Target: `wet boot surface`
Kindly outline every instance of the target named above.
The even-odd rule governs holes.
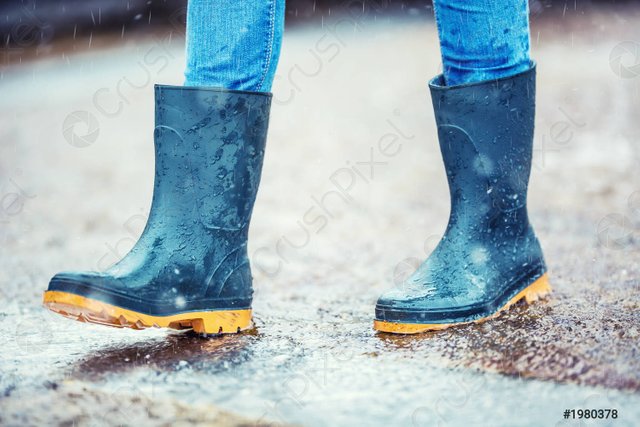
[[[119,327],[141,329],[154,326],[177,329],[191,329],[202,334],[234,333],[251,327],[252,278],[247,252],[247,237],[250,219],[259,184],[269,119],[270,94],[203,88],[155,85],[155,172],[153,196],[149,216],[142,234],[132,249],[120,260],[104,271],[70,272],[56,273],[44,295],[44,305],[53,311],[81,321]]]
[[[405,280],[381,296],[376,305],[374,328],[382,332],[399,333],[417,333],[430,330],[440,330],[453,325],[488,320],[522,299],[528,304],[546,296],[550,291],[547,269],[539,242],[529,221],[527,210],[527,188],[531,168],[535,102],[535,64],[527,71],[508,78],[447,88],[441,74],[430,82],[431,96],[438,129],[438,136],[449,186],[451,205],[448,224],[444,235],[428,258]]]

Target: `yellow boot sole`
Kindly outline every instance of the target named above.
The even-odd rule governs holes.
[[[523,299],[530,304],[547,295],[551,292],[551,285],[550,287],[547,272],[510,300],[494,314],[476,320],[465,322],[441,324],[431,324],[399,323],[374,320],[374,329],[378,331],[397,334],[415,334],[430,331],[434,331],[446,329],[450,327],[455,326],[473,323],[480,323],[497,317],[504,311],[508,309],[517,302]]]
[[[93,299],[61,291],[46,291],[44,294],[43,303],[46,308],[62,315],[79,321],[98,324],[121,328],[143,329],[153,327],[177,329],[192,329],[196,332],[208,334],[238,333],[252,327],[252,309],[237,310],[199,311],[186,312],[167,316],[155,316],[137,312],[119,307]]]

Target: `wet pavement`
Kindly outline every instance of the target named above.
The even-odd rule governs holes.
[[[622,10],[533,22],[534,56],[539,64],[536,144],[529,203],[532,220],[544,248],[555,293],[546,301],[530,307],[518,305],[494,321],[418,336],[377,335],[372,329],[373,306],[379,293],[402,280],[432,250],[447,222],[448,195],[426,83],[439,69],[436,33],[432,21],[361,21],[355,31],[348,18],[336,26],[293,28],[287,37],[274,90],[274,106],[263,178],[251,230],[250,249],[255,279],[255,330],[242,335],[203,339],[188,333],[120,330],[72,322],[40,308],[41,293],[51,275],[62,269],[104,269],[126,251],[142,230],[151,196],[153,161],[151,122],[153,115],[152,82],[180,84],[183,56],[179,31],[125,39],[97,38],[91,50],[77,42],[36,62],[3,68],[0,93],[1,251],[0,266],[0,424],[169,425],[190,422],[215,425],[294,424],[314,426],[355,425],[509,425],[638,425],[640,418],[640,153],[640,73],[634,67],[633,46],[640,47],[639,12]],[[616,408],[620,418],[588,423],[562,418],[565,408]],[[391,133],[401,144],[399,152],[385,157],[378,142]],[[311,226],[303,218],[311,210],[324,220]]]

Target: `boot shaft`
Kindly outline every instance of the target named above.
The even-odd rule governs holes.
[[[526,216],[526,196],[531,164],[535,111],[535,64],[528,71],[511,77],[481,83],[450,87],[444,86],[442,76],[438,76],[430,82],[430,86],[442,154],[446,168],[453,206],[466,205],[486,212],[493,211],[492,217],[509,212]]]
[[[271,94],[257,93],[210,88],[196,88],[156,85],[155,148],[156,171],[152,212],[162,212],[163,220],[192,221],[197,218],[206,229],[236,232],[247,229],[260,180],[268,123]],[[191,206],[193,211],[184,207]]]

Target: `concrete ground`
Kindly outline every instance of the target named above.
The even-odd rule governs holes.
[[[206,341],[186,333],[120,330],[74,322],[44,311],[39,304],[49,278],[60,269],[103,269],[127,251],[141,231],[150,202],[153,176],[152,83],[180,84],[183,59],[181,31],[168,29],[143,36],[107,36],[67,43],[32,61],[1,68],[0,93],[0,248],[0,425],[216,425],[293,424],[315,426],[355,425],[474,426],[640,425],[640,74],[640,9],[629,8],[535,19],[532,24],[533,54],[539,65],[535,152],[530,192],[530,214],[544,248],[555,293],[536,306],[516,306],[494,321],[417,336],[390,336],[372,331],[373,306],[380,291],[399,283],[434,246],[447,223],[448,195],[426,83],[440,68],[434,22],[424,18],[359,20],[344,14],[341,21],[291,29],[285,41],[277,80],[264,174],[252,224],[250,246],[255,279],[255,331]],[[617,420],[563,420],[565,409],[618,409]],[[305,227],[301,220],[307,209],[320,209],[317,200],[326,200],[326,226],[321,229]],[[377,142],[391,132],[403,143],[397,155],[383,156]]]

